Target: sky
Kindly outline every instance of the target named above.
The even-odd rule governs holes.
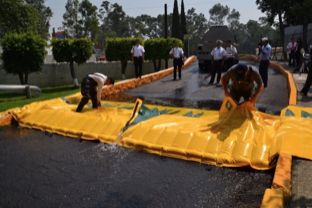
[[[185,9],[186,13],[188,9],[195,8],[195,13],[203,13],[208,20],[209,16],[209,9],[214,5],[218,3],[224,6],[228,6],[230,10],[234,9],[238,11],[241,15],[240,22],[245,24],[250,20],[254,20],[258,21],[259,17],[265,16],[257,7],[255,0],[206,0],[184,0]],[[173,13],[173,8],[174,0],[153,0],[155,1],[147,0],[109,0],[110,3],[116,3],[120,4],[127,15],[134,17],[138,16],[142,14],[147,14],[154,17],[164,13],[164,5],[167,3],[168,13]],[[50,29],[50,34],[52,31],[53,26],[57,32],[57,28],[62,26],[63,15],[65,12],[65,5],[68,0],[46,0],[45,5],[50,7],[54,14],[50,21],[51,26]],[[104,0],[88,0],[93,4],[100,8],[101,4]],[[181,0],[178,0],[179,10],[180,11]]]

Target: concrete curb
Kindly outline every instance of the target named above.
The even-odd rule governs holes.
[[[285,204],[289,202],[291,194],[291,176],[292,156],[287,154],[280,154],[278,159],[274,176],[271,188],[265,191],[262,203],[261,208],[280,207],[284,207]],[[289,105],[297,105],[297,91],[295,82],[291,73],[289,72],[283,67],[275,62],[270,62],[270,66],[280,71],[284,75],[287,80],[289,93]],[[249,55],[241,58],[248,58],[257,61],[257,57]]]

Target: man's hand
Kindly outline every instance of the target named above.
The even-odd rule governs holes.
[[[256,103],[257,99],[257,97],[256,96],[252,96],[249,101],[254,104]]]
[[[224,61],[222,61],[221,64],[222,67],[224,65]]]
[[[97,108],[99,109],[101,106],[101,102],[99,100],[97,103]]]
[[[212,59],[211,64],[212,65],[214,65],[214,61]]]
[[[132,58],[132,62],[134,63],[134,58]]]

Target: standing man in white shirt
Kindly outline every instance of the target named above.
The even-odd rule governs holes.
[[[179,43],[177,41],[175,44],[175,47],[171,50],[169,54],[170,54],[173,59],[174,71],[174,79],[172,80],[176,80],[176,70],[178,67],[179,79],[181,79],[181,70],[183,63],[184,53],[183,49],[179,47]]]
[[[289,66],[291,66],[291,64],[295,67],[296,65],[295,64],[296,60],[295,62],[296,58],[295,53],[296,52],[297,42],[295,42],[295,38],[293,36],[291,39],[291,42],[288,43],[287,48],[289,52]]]
[[[221,73],[223,66],[224,68],[224,63],[227,57],[227,54],[224,48],[222,47],[223,41],[219,40],[217,40],[216,43],[217,43],[217,47],[212,50],[211,55],[212,57],[211,62],[212,68],[211,79],[209,83],[209,84],[213,84],[215,77],[216,73],[218,73],[217,78],[217,85],[220,81],[221,77]]]
[[[132,56],[132,61],[134,64],[135,68],[135,72],[136,78],[141,78],[142,74],[142,63],[144,62],[144,58],[145,52],[144,47],[140,45],[140,41],[138,38],[136,41],[136,45],[134,46],[133,47],[130,52],[131,52]]]
[[[272,49],[268,41],[268,39],[269,38],[266,37],[262,38],[262,47],[259,47],[260,54],[259,57],[260,59],[259,72],[263,81],[264,86],[265,88],[267,87],[268,79],[268,69],[270,62],[270,58]]]
[[[227,70],[232,67],[235,63],[235,57],[238,55],[236,47],[232,45],[231,40],[227,40],[227,46],[226,50],[227,54],[227,59],[226,64]]]
[[[106,76],[100,73],[92,73],[94,74],[89,74],[82,80],[81,85],[81,93],[83,97],[82,98],[76,110],[76,112],[81,112],[83,108],[89,101],[89,99],[91,99],[93,108],[99,108],[101,105],[101,97],[102,89],[104,85],[113,85],[114,83],[114,79]]]

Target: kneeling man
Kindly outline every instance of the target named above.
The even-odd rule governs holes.
[[[222,84],[224,91],[226,97],[231,96],[238,104],[239,102],[241,97],[243,97],[245,101],[249,101],[254,104],[264,88],[264,85],[260,75],[258,71],[252,67],[250,65],[249,67],[245,64],[237,64],[235,65],[234,65],[225,73],[221,79]],[[231,78],[233,81],[230,87],[230,91],[228,91],[228,88],[227,83]],[[254,82],[255,83],[257,84],[257,88],[255,90],[255,86]]]

